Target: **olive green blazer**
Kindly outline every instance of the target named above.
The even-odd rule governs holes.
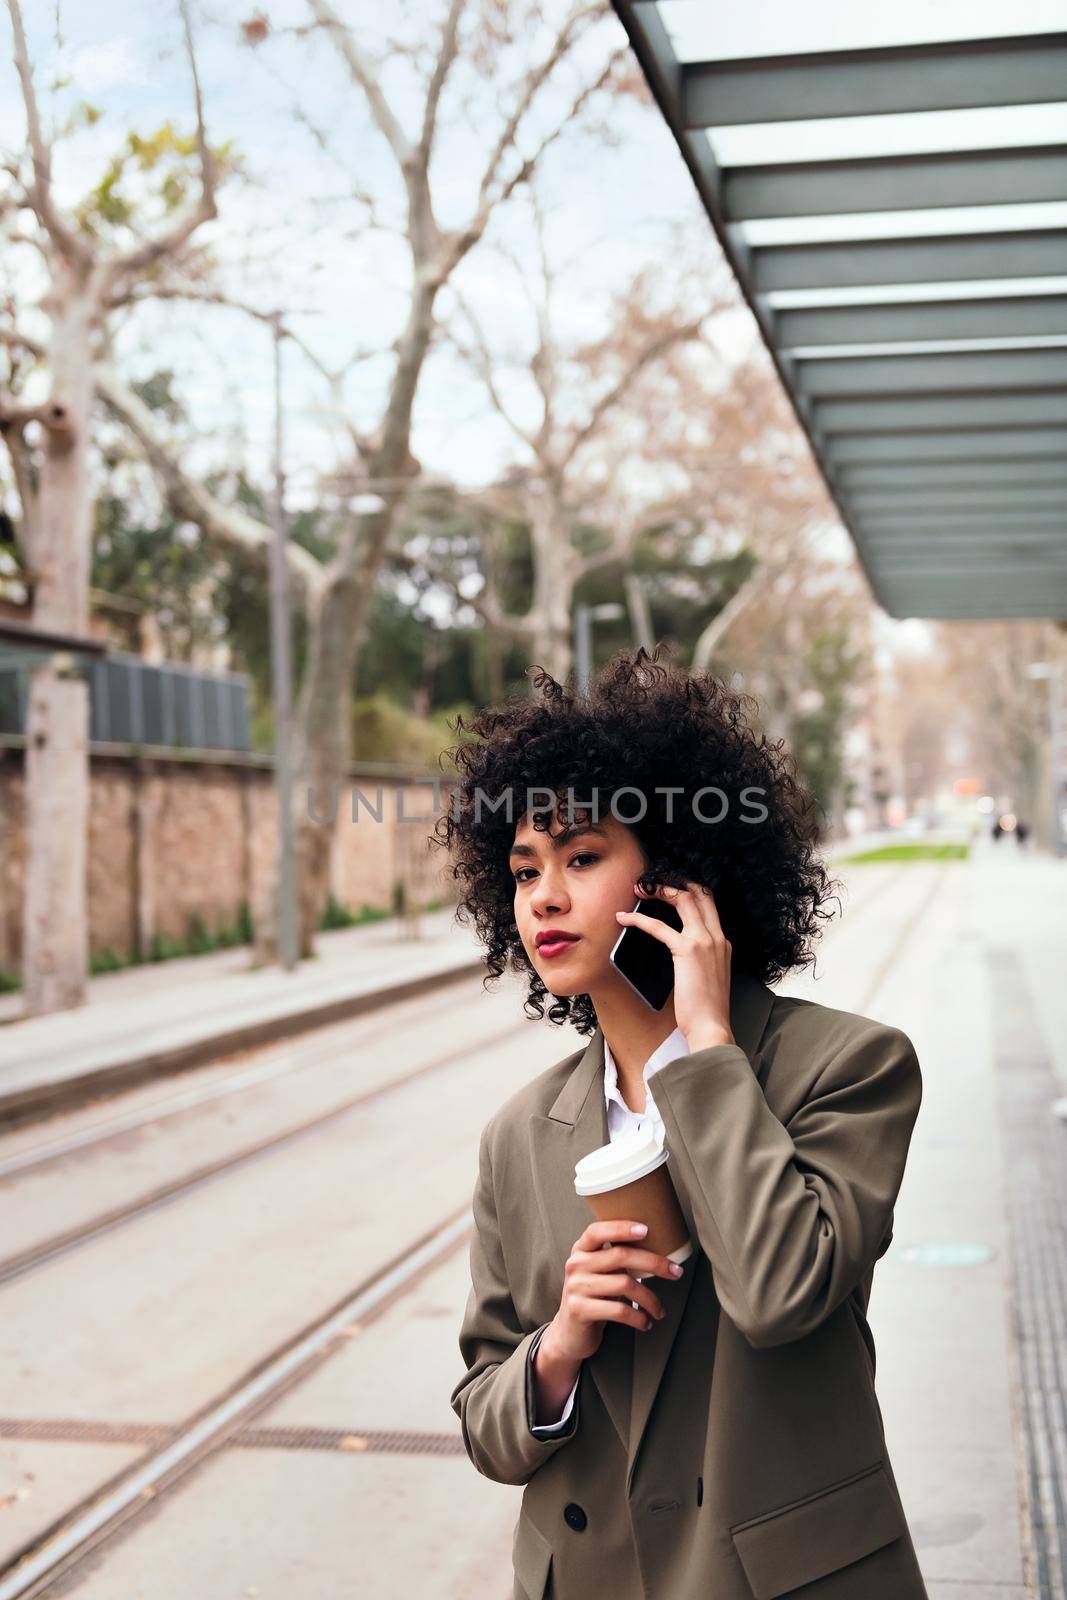
[[[887,1452],[875,1387],[875,1346],[866,1316],[875,1263],[891,1242],[893,1210],[923,1089],[916,1051],[903,1031],[862,1016],[776,993],[753,977],[733,973],[729,1018],[736,1043],[696,1051],[660,1067],[651,1084],[665,1128],[670,1171],[696,1247],[680,1280],[650,1279],[667,1312],[647,1333],[609,1321],[597,1352],[583,1363],[569,1425],[558,1435],[537,1438],[530,1346],[561,1304],[566,1258],[593,1214],[573,1188],[574,1163],[607,1140],[602,1032],[509,1097],[481,1135],[470,1258],[471,1287],[458,1340],[465,1371],[450,1396],[471,1462],[491,1481],[525,1486],[513,1540],[514,1600],[776,1600],[928,1600]]]

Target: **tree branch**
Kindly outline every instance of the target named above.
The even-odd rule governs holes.
[[[423,557],[415,557],[402,550],[390,550],[388,557],[390,564],[407,573],[424,571],[431,581],[449,590],[458,604],[471,607],[488,626],[517,642],[526,642],[533,636],[532,615],[517,617],[504,612],[488,587],[481,594],[467,595],[461,591],[456,580],[448,573],[437,568]]]
[[[177,300],[210,305],[236,310],[272,328],[276,315],[230,296],[225,291],[179,284],[138,286],[113,296],[109,303],[112,309],[136,305],[154,300]],[[382,353],[381,349],[355,350],[340,368],[329,368],[307,343],[289,324],[281,322],[281,335],[293,344],[328,383],[340,418],[358,454],[365,458],[371,450],[371,443],[344,414],[340,399],[340,386],[346,374],[355,366]]]
[[[763,592],[769,584],[777,569],[760,565],[702,631],[693,649],[692,670],[699,673],[707,672],[713,652],[738,615],[746,609],[756,595]]]
[[[170,228],[118,257],[112,265],[113,276],[138,275],[163,257],[174,254],[202,224],[217,217],[215,160],[206,135],[201,87],[194,46],[188,0],[179,0],[187,54],[193,85],[197,129],[196,134],[201,176],[201,190],[197,203]]]
[[[491,356],[481,327],[465,299],[453,285],[451,291],[471,330],[474,342],[473,347],[462,344],[454,332],[452,336],[453,343],[460,354],[477,373],[481,379],[493,407],[521,442],[527,445],[532,451],[536,451],[536,438],[513,417],[503,401],[496,384]]]
[[[504,156],[514,144],[518,129],[536,93],[575,42],[573,29],[582,18],[602,14],[600,5],[591,5],[578,12],[561,32],[552,51],[540,67],[528,75],[523,95],[508,121],[483,176],[474,216],[466,226],[448,234],[448,256],[445,272],[446,277],[484,234],[493,208],[507,201],[520,184],[528,181],[546,152],[578,115],[586,102],[609,81],[618,63],[628,58],[628,47],[614,52],[598,78],[582,88],[552,131],[545,136],[532,154],[523,158],[516,170],[494,196],[491,191]]]
[[[172,507],[182,516],[199,525],[215,542],[268,562],[273,534],[271,528],[237,507],[225,505],[184,469],[177,449],[164,438],[150,409],[112,371],[98,366],[95,375],[96,392],[114,416],[132,433],[165,489]],[[325,584],[324,568],[306,549],[290,540],[285,546],[289,569],[307,600],[309,611],[313,609]]]
[[[31,405],[6,401],[0,396],[0,434],[19,433],[31,422],[37,422],[57,435],[71,432],[71,423],[65,407],[52,401]]]
[[[353,79],[366,96],[374,121],[385,138],[400,169],[410,194],[412,183],[412,170],[415,152],[384,94],[372,63],[353,37],[352,32],[325,0],[308,0],[311,11],[319,26],[325,30],[345,63]]]
[[[586,423],[576,430],[564,452],[562,466],[568,466],[581,447],[595,434],[607,413],[622,400],[629,389],[643,371],[677,344],[699,338],[706,313],[702,313],[699,317],[668,329],[653,339],[639,351],[615,383],[595,404]]]
[[[452,0],[442,32],[441,45],[428,88],[419,143],[419,164],[423,174],[428,173],[440,99],[445,82],[458,53],[458,27],[467,0]]]
[[[34,178],[28,196],[35,214],[56,248],[73,262],[84,268],[92,262],[92,253],[87,241],[67,221],[55,206],[52,185],[51,149],[43,134],[33,82],[32,71],[19,0],[7,0],[12,24],[15,64],[20,83],[27,121],[27,132]]]
[[[21,427],[0,429],[8,452],[17,493],[22,513],[19,537],[25,575],[32,583],[35,579],[36,533],[38,524],[39,498],[33,486],[25,441]]]

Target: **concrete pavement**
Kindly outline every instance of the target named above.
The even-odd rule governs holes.
[[[391,919],[318,934],[316,959],[301,961],[291,973],[274,966],[250,970],[248,946],[98,975],[90,979],[87,1005],[44,1017],[20,1018],[21,996],[15,993],[0,1000],[0,1125],[74,1105],[239,1050],[252,1048],[384,1006],[485,970],[472,934],[455,926],[452,907],[419,916],[417,937],[411,937],[401,920]]]

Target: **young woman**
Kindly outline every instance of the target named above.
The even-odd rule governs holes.
[[[816,853],[815,800],[799,785],[791,758],[751,728],[748,697],[661,663],[660,651],[618,655],[581,696],[539,672],[539,697],[512,699],[455,726],[475,736],[452,751],[461,779],[435,830],[463,887],[459,920],[475,920],[493,979],[510,966],[528,976],[527,1013],[572,1025],[590,1040],[504,1101],[481,1132],[470,1262],[472,1284],[458,1341],[466,1370],[450,1396],[472,1464],[488,1479],[525,1486],[513,1542],[514,1600],[925,1600],[925,1590],[890,1464],[874,1384],[876,1351],[866,1315],[875,1261],[885,1252],[922,1088],[915,1048],[900,1029],[821,1004],[776,995],[768,985],[810,961],[832,886]],[[640,1125],[661,1136],[694,1249],[682,1268],[640,1244],[639,1218],[599,1222],[573,1187],[577,1161]],[[608,960],[624,926],[641,927],[671,952],[675,988],[661,1012],[651,1009]],[[681,931],[632,910],[639,894],[669,900],[681,917]]]

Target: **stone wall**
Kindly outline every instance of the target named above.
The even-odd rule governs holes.
[[[278,839],[272,768],[268,758],[134,752],[120,747],[91,747],[90,755],[88,906],[91,952],[110,951],[124,961],[148,952],[156,934],[184,942],[194,913],[213,934],[235,922],[244,901],[255,918],[265,904]],[[428,849],[426,839],[435,815],[434,789],[413,772],[355,767],[331,806],[325,796],[316,811],[327,818],[332,811],[331,885],[335,898],[355,914],[365,906],[391,909],[398,880],[404,882],[409,905],[456,898],[445,851]],[[22,740],[12,737],[0,741],[0,969],[14,973],[20,966],[25,855],[25,814]],[[356,788],[382,817],[379,823],[362,804],[353,822],[351,796]],[[400,822],[399,817],[420,817],[419,823]]]

